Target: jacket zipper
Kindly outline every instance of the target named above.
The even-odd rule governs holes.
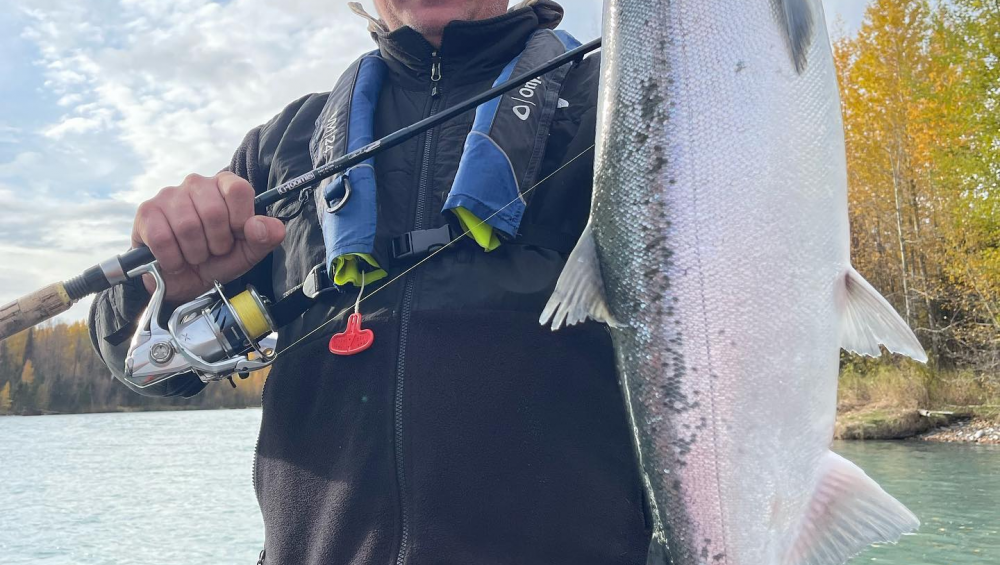
[[[260,430],[258,430],[258,434],[255,439],[254,454],[252,462],[252,484],[259,504],[260,502],[260,493],[258,489],[257,479],[256,475],[260,435]],[[262,386],[261,397],[261,410],[263,413],[263,408],[264,392],[269,379],[265,376],[265,381]],[[258,560],[257,565],[264,565],[265,559],[265,554],[266,550],[262,548]]]
[[[406,497],[407,486],[403,458],[403,402],[405,371],[405,359],[409,325],[414,294],[415,278],[411,275],[405,282],[401,313],[394,407],[394,433],[396,470],[402,519],[401,536],[395,565],[404,565],[409,544],[409,510]],[[415,229],[426,229],[426,203],[430,181],[430,163],[434,136],[431,128],[424,135],[424,144],[418,185],[417,202],[415,216]],[[428,116],[432,116],[436,114],[440,100],[441,61],[436,50],[432,55],[431,80],[431,104]]]
[[[255,440],[254,455],[252,466],[252,485],[259,502],[260,498],[260,494],[258,489],[256,473],[257,469],[258,450],[259,448],[260,433],[259,432]],[[267,376],[262,386],[261,397],[261,412],[263,410],[264,393],[268,379]]]

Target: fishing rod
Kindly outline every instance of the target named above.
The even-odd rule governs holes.
[[[303,189],[346,170],[390,148],[394,147],[490,100],[511,91],[528,81],[584,56],[600,47],[602,40],[596,39],[553,59],[545,64],[521,74],[470,99],[373,142],[359,149],[279,185],[256,196],[254,203],[257,210],[296,195]],[[156,260],[147,246],[140,246],[125,253],[108,259],[88,269],[78,276],[67,281],[52,284],[12,302],[0,308],[0,341],[66,311],[76,301],[132,279],[131,272]]]
[[[184,367],[215,380],[265,366],[274,358],[273,348],[264,346],[264,337],[276,329],[267,312],[267,300],[251,288],[235,297],[227,298],[218,282],[209,292],[175,310],[165,330],[157,325],[164,286],[154,257],[148,247],[141,246],[91,266],[81,274],[66,281],[54,283],[0,307],[0,341],[63,313],[81,299],[149,273],[157,284],[149,306],[139,321],[139,330],[133,338],[126,373],[152,371],[138,386],[148,386],[160,381],[166,373]],[[347,170],[379,153],[402,143],[568,63],[578,61],[601,46],[601,39],[595,39],[465,101],[375,141],[363,147],[257,195],[254,201],[255,209],[261,211],[270,205],[297,195],[304,189]],[[134,366],[132,352],[141,349],[145,355],[142,367]],[[177,335],[194,336],[192,345],[185,345],[176,339]],[[156,341],[157,330],[170,336],[171,341]]]

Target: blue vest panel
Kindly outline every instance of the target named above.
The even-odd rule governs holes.
[[[470,213],[480,222],[489,226],[501,239],[516,237],[526,205],[522,192],[535,182],[558,101],[561,84],[570,67],[566,65],[541,77],[533,79],[520,87],[477,108],[472,129],[466,140],[456,177],[442,211],[456,213],[465,225]],[[326,249],[326,263],[333,281],[346,280],[344,268],[377,271],[382,276],[375,247],[377,208],[374,160],[370,159],[331,179],[324,180],[316,192],[317,207]],[[363,56],[346,71],[332,91],[319,119],[310,147],[315,168],[374,142],[375,111],[387,67],[376,51]],[[568,33],[541,29],[530,38],[523,52],[506,65],[494,84],[499,84],[580,45]],[[345,204],[335,211],[327,210],[327,202],[341,201]],[[480,242],[487,249],[493,248]]]

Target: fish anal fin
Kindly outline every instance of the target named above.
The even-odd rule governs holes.
[[[873,543],[895,543],[903,535],[917,529],[921,522],[901,503],[887,493],[855,464],[832,452],[827,452],[821,463],[820,479],[803,519],[797,537],[783,560],[783,565],[841,565]]]
[[[849,268],[844,277],[843,286],[843,305],[841,315],[841,347],[848,351],[868,356],[877,357],[881,355],[880,344],[891,352],[908,356],[920,362],[927,362],[927,356],[919,341],[910,328],[884,297],[853,268]]]
[[[553,331],[565,325],[573,325],[584,321],[588,318],[614,326],[618,325],[607,306],[604,283],[602,278],[597,250],[589,223],[570,255],[553,292],[540,317],[540,324],[547,325],[551,319]]]

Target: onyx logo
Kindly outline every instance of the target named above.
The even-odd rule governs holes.
[[[536,94],[536,90],[543,84],[541,78],[535,78],[525,83],[517,92],[521,98],[512,96],[512,99],[520,104],[514,106],[513,111],[517,117],[525,122],[531,115],[532,107],[537,107],[537,104],[533,100]]]
[[[324,122],[322,131],[319,150],[320,155],[328,161],[334,159],[334,153],[336,137],[336,133],[338,128],[338,112],[331,112],[331,116]]]

